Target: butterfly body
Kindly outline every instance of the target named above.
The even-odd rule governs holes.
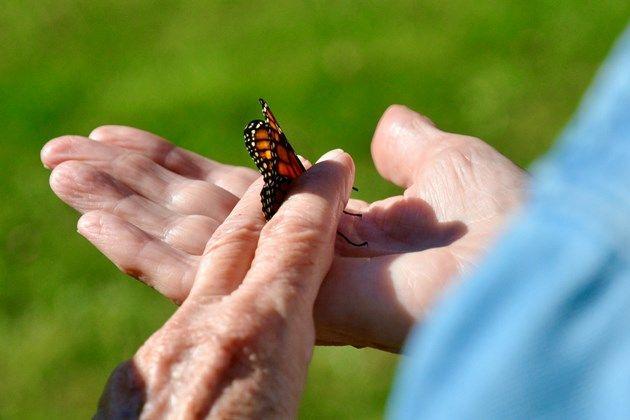
[[[265,217],[268,221],[275,214],[287,195],[292,181],[306,171],[286,137],[268,105],[263,99],[259,99],[262,106],[262,111],[266,121],[258,120],[251,121],[244,129],[245,146],[265,181],[265,185],[260,193]]]
[[[293,181],[306,171],[303,165],[287,139],[266,101],[259,99],[265,120],[253,120],[244,128],[244,138],[246,148],[263,177],[265,184],[261,191],[262,209],[266,220],[270,220],[277,211],[286,197]],[[339,232],[337,233],[353,246],[367,246],[367,242],[357,243],[351,241],[344,235]],[[347,214],[360,217],[361,215],[343,211]]]

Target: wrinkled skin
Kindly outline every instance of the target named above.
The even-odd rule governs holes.
[[[362,219],[344,215],[338,229],[354,240],[369,241],[367,248],[353,248],[337,237],[335,257],[318,294],[314,309],[317,342],[321,344],[368,346],[398,352],[413,322],[420,320],[445,288],[474,267],[500,231],[506,220],[524,199],[527,180],[526,173],[478,138],[442,132],[426,118],[402,106],[389,107],[380,120],[370,147],[377,171],[386,179],[404,188],[404,194],[372,203],[350,199],[347,210],[364,213]],[[42,150],[42,162],[52,170],[50,181],[52,189],[65,202],[84,214],[78,230],[123,271],[141,280],[178,304],[186,301],[199,269],[208,269],[202,255],[208,241],[258,175],[254,170],[221,164],[179,148],[152,134],[128,127],[104,126],[93,131],[89,137],[65,136],[50,141]]]
[[[295,416],[315,340],[315,330],[312,313],[318,290],[332,263],[337,224],[350,192],[355,172],[351,157],[342,151],[333,151],[300,178],[286,203],[269,223],[264,224],[259,197],[262,180],[254,182],[205,246],[194,284],[185,301],[169,320],[143,344],[131,360],[120,365],[111,376],[99,404],[97,418],[141,417],[146,418],[291,418]],[[83,216],[78,223],[81,227],[99,226],[107,214],[95,210]]]

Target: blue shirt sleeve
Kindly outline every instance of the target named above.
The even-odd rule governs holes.
[[[517,418],[630,418],[630,27],[618,42],[574,118],[561,137],[555,149],[534,167],[531,198],[527,204],[478,270],[459,286],[449,291],[428,320],[415,328],[407,344],[387,413],[392,419]]]

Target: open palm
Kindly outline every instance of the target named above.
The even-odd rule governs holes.
[[[350,200],[349,210],[363,213],[362,219],[344,215],[339,229],[351,239],[368,241],[369,247],[355,248],[338,239],[336,257],[318,296],[315,311],[318,341],[323,344],[346,344],[398,351],[412,325],[428,310],[444,288],[470,269],[489,246],[508,217],[524,198],[526,174],[480,139],[440,131],[426,118],[402,106],[391,106],[381,118],[372,142],[372,155],[377,169],[384,178],[404,188],[404,194],[369,204],[358,200]],[[84,214],[79,221],[79,231],[123,271],[141,280],[175,302],[181,303],[188,295],[206,243],[258,174],[251,169],[221,164],[179,148],[152,134],[128,127],[104,126],[93,131],[89,137],[65,136],[50,141],[42,150],[42,162],[52,170],[50,182],[53,190],[62,200]]]

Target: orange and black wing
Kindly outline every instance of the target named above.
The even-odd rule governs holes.
[[[271,129],[281,134],[284,134],[277,120],[271,110],[267,102],[263,99],[259,97],[259,102],[262,108],[262,113],[265,118],[265,122],[269,125]]]
[[[261,198],[264,216],[268,221],[276,212],[286,197],[293,180],[306,171],[304,167],[288,142],[277,121],[271,112],[267,103],[260,99],[266,121],[254,120],[245,127],[244,134],[245,144],[248,151],[264,179],[265,184],[261,192]]]
[[[268,104],[264,99],[260,98],[259,101],[262,107],[262,113],[268,126],[269,135],[277,145],[278,165],[278,173],[292,179],[296,178],[306,170],[294,151]]]
[[[292,181],[301,175],[306,170],[288,141],[279,124],[266,101],[259,99],[265,121],[257,120],[252,121],[245,127],[244,132],[245,145],[249,153],[263,177],[265,184],[261,191],[261,198],[264,216],[269,221],[277,211],[288,194]],[[340,232],[336,232],[352,246],[367,246],[367,242],[357,243],[353,242]],[[350,213],[344,211],[344,213],[360,217],[362,215]]]
[[[278,158],[276,151],[277,141],[270,136],[269,126],[264,121],[254,120],[245,127],[244,132],[245,145],[251,157],[266,181],[273,176],[277,172],[276,168],[278,163]]]

